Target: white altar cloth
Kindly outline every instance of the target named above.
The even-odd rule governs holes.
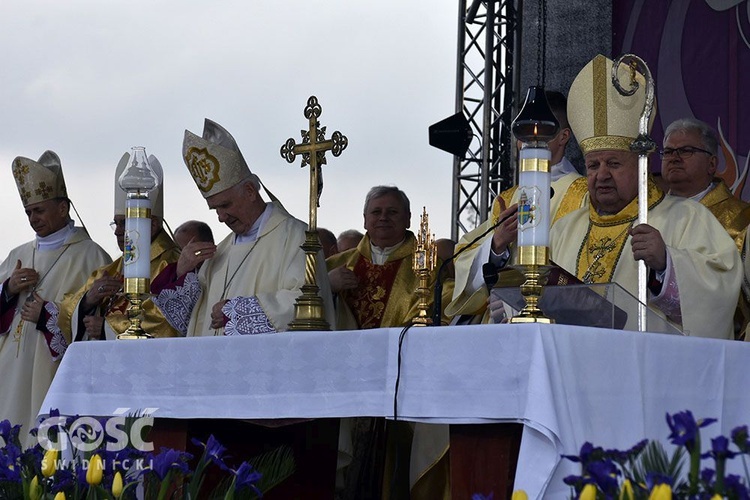
[[[709,439],[750,421],[750,401],[743,374],[750,361],[750,343],[556,325],[484,325],[410,329],[403,343],[398,405],[399,419],[437,423],[520,422],[525,423],[515,487],[526,490],[530,497],[563,498],[569,493],[561,478],[579,472],[579,465],[559,458],[562,453],[576,455],[585,441],[607,448],[628,449],[643,438],[656,439],[666,444],[669,431],[664,414],[690,409],[696,418],[715,417],[720,422],[702,430],[704,447],[711,444]],[[157,408],[155,418],[240,418],[244,419],[373,416],[392,417],[400,328],[359,331],[329,332],[288,332],[280,334],[237,337],[206,337],[129,341],[73,343],[64,357],[42,409],[57,408],[63,415],[112,415],[118,408]]]

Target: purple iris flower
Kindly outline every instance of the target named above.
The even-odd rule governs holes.
[[[743,484],[743,480],[740,476],[733,474],[729,474],[725,479],[725,483],[726,493],[731,494],[730,498],[736,498],[739,500],[750,500],[750,493],[747,487]]]
[[[205,444],[198,440],[193,438],[192,443],[203,448],[204,448],[206,457],[211,461],[217,464],[221,468],[225,470],[229,470],[227,466],[224,463],[223,456],[227,449],[211,434]]]
[[[0,422],[0,436],[7,444],[9,441],[10,434],[12,427],[10,421],[6,419]]]
[[[595,447],[589,442],[585,442],[581,448],[578,456],[570,455],[562,455],[562,457],[578,463],[586,464],[594,460],[599,460],[603,455],[603,449],[600,447]]]
[[[73,487],[76,481],[80,487],[87,487],[86,478],[86,470],[79,465],[75,470],[69,468],[57,470],[54,476],[54,480],[51,487],[51,492],[55,494],[61,491],[66,491]]]
[[[716,421],[716,419],[709,418],[698,421],[695,420],[691,411],[685,410],[685,411],[676,413],[673,415],[666,414],[666,419],[671,431],[669,438],[671,443],[677,446],[684,446],[690,451],[695,443],[699,428],[704,427]]]
[[[21,469],[18,465],[15,452],[11,452],[11,453],[0,455],[0,482],[4,482],[21,483]]]
[[[472,500],[493,500],[493,496],[494,494],[492,491],[490,494],[486,496],[480,493],[474,493],[472,496]]]
[[[594,481],[601,491],[608,495],[616,495],[619,488],[617,477],[620,473],[617,467],[613,462],[607,461],[596,461],[586,465],[586,471],[588,474]]]
[[[247,462],[243,462],[237,470],[233,472],[236,478],[235,485],[235,491],[239,491],[243,488],[250,488],[260,497],[261,493],[257,487],[257,483],[261,479],[262,474],[256,470]]]
[[[164,479],[170,470],[174,469],[184,474],[189,472],[188,462],[192,457],[190,454],[167,448],[162,448],[159,454],[155,455],[152,455],[152,468],[154,472],[160,480],[165,480]]]
[[[746,453],[750,452],[750,443],[748,431],[748,427],[745,425],[736,427],[736,428],[732,430],[731,435],[732,442],[734,442],[740,450],[741,452]]]
[[[716,460],[723,460],[735,457],[738,453],[729,450],[729,440],[724,436],[719,436],[711,440],[712,445],[712,449],[704,454],[701,455],[701,458],[713,458]]]

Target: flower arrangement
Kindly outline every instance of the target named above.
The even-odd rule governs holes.
[[[7,420],[0,422],[0,498],[39,500],[92,499],[193,499],[202,498],[236,500],[260,498],[262,494],[294,473],[294,462],[290,448],[282,447],[253,460],[255,467],[246,461],[235,467],[228,466],[225,448],[211,435],[205,443],[193,439],[193,444],[203,449],[196,463],[190,453],[164,448],[157,452],[145,451],[133,446],[113,446],[112,440],[106,442],[101,434],[79,425],[71,430],[71,423],[77,419],[60,417],[54,409],[50,415],[64,423],[52,429],[33,430],[32,435],[37,437],[37,444],[22,450],[20,435],[21,425],[13,425]],[[216,466],[225,475],[220,483],[207,492],[204,483],[206,471]],[[129,436],[135,417],[128,417],[122,427],[107,426],[108,431],[113,429]]]
[[[606,450],[585,442],[578,456],[563,455],[564,458],[581,464],[581,476],[568,476],[564,480],[571,488],[571,498],[587,500],[602,499],[635,500],[642,499],[725,499],[750,500],[746,456],[750,454],[750,443],[747,426],[736,427],[731,433],[730,438],[719,436],[711,440],[711,448],[702,454],[700,429],[714,423],[716,419],[695,419],[689,410],[665,415],[670,431],[668,439],[676,448],[670,458],[659,442],[641,441],[627,451]],[[725,473],[727,460],[741,457],[745,477]],[[703,459],[709,459],[714,467],[707,466],[701,469]],[[688,467],[683,471],[686,459]]]

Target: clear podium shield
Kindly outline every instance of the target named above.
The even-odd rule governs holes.
[[[539,307],[547,317],[559,324],[587,326],[620,330],[638,331],[638,316],[639,300],[616,283],[606,283],[604,284],[571,284],[563,286],[544,286],[539,302]],[[510,316],[523,309],[524,301],[518,286],[492,288],[491,296],[495,300],[499,299],[506,303],[506,313]],[[647,308],[647,332],[683,335],[680,330],[652,309]]]

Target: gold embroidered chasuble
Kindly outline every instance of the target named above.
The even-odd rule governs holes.
[[[69,345],[75,338],[82,312],[79,308],[83,296],[92,286],[96,280],[106,275],[112,276],[122,274],[122,255],[116,261],[95,271],[88,279],[85,285],[71,295],[67,296],[60,306],[58,325]],[[96,308],[96,315],[105,317],[105,334],[107,340],[114,340],[117,334],[124,332],[130,325],[127,315],[128,300],[124,295],[118,294],[112,302]],[[150,265],[151,279],[158,275],[167,265],[175,262],[179,259],[180,251],[178,246],[166,232],[162,230],[157,235],[151,245],[150,252]],[[160,311],[149,298],[142,305],[143,309],[142,326],[144,330],[155,337],[174,337],[180,335],[166,320]]]
[[[705,207],[693,201],[664,194],[649,180],[649,206],[648,224],[659,231],[666,245],[672,265],[673,274],[669,279],[674,280],[677,286],[682,322],[680,326],[687,335],[733,339],[733,317],[738,298],[741,276],[741,261],[734,242],[714,216]],[[558,265],[581,278],[590,267],[603,275],[594,278],[595,282],[611,281],[620,285],[632,295],[637,296],[638,281],[637,262],[633,259],[630,235],[619,236],[632,223],[635,200],[619,215],[599,216],[588,209],[577,210],[557,222],[550,231],[551,258]],[[597,259],[604,262],[600,267],[592,265],[602,246],[613,246],[611,255]]]
[[[22,436],[35,426],[36,418],[59,364],[53,360],[44,335],[31,323],[21,319],[20,310],[29,294],[23,291],[19,296],[15,314],[9,331],[0,333],[0,380],[4,381],[0,386],[0,420],[8,419],[12,424],[22,424]],[[41,278],[36,291],[45,301],[60,303],[65,295],[79,289],[94,269],[111,262],[110,256],[98,245],[92,241],[82,228],[77,226],[59,249],[39,251],[35,241],[28,242],[12,250],[0,266],[0,283],[9,278],[19,259],[24,267],[33,267]],[[16,332],[20,332],[20,338],[14,339]]]
[[[609,215],[599,215],[593,206],[589,205],[589,226],[579,249],[576,266],[576,276],[585,283],[606,283],[613,282],[612,277],[616,266],[625,247],[625,243],[628,239],[629,231],[638,217],[638,199],[636,198],[617,214]],[[649,201],[649,210],[651,210],[663,200],[666,195],[653,183],[649,183],[648,195]]]
[[[740,252],[744,252],[745,239],[747,227],[750,223],[750,204],[735,197],[721,179],[713,179],[718,184],[701,199],[700,203],[708,208],[734,240]],[[735,315],[735,321],[738,327],[737,338],[741,339],[745,337],[745,331],[750,319],[750,306],[748,290],[743,287]],[[742,259],[746,262],[746,253]]]
[[[741,200],[734,196],[722,180],[714,179],[719,183],[701,199],[700,203],[708,208],[735,241],[739,251],[742,252],[747,226],[750,225],[750,203]]]
[[[445,310],[446,315],[450,317],[458,315],[482,315],[486,310],[488,294],[485,286],[475,287],[472,281],[472,265],[475,259],[481,258],[486,263],[490,255],[479,255],[480,248],[493,236],[491,232],[456,258],[455,265],[456,273],[454,290],[452,300]],[[550,201],[551,220],[553,225],[561,218],[571,212],[580,208],[588,206],[589,198],[586,178],[576,173],[569,173],[551,183],[554,193]],[[456,246],[457,253],[479,235],[486,231],[499,220],[500,208],[499,203],[496,198],[493,203],[491,215],[484,223],[462,237]],[[515,186],[500,194],[507,208],[518,200],[517,187]],[[484,322],[490,318],[484,318]]]
[[[359,279],[359,287],[355,290],[347,290],[339,292],[337,307],[337,324],[339,330],[405,326],[417,315],[419,298],[416,292],[419,285],[419,278],[413,271],[412,260],[416,245],[416,239],[412,231],[408,231],[403,243],[389,255],[387,260],[383,266],[373,264],[372,259],[369,234],[365,235],[356,248],[330,257],[325,261],[329,270],[345,265],[349,269],[353,270]],[[436,275],[441,263],[439,261],[429,280],[429,290],[434,290]],[[450,290],[444,289],[443,297],[449,297]],[[433,302],[431,295],[429,303]]]

